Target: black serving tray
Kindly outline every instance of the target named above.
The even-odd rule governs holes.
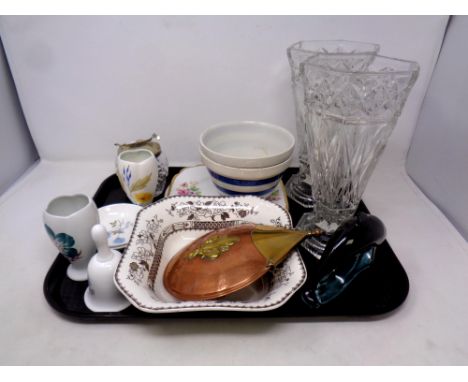
[[[120,312],[114,313],[94,313],[86,307],[83,298],[84,293],[87,287],[87,282],[76,282],[69,279],[66,275],[66,270],[69,263],[63,256],[58,255],[48,272],[45,279],[43,288],[46,299],[52,308],[68,318],[82,322],[107,322],[126,321],[134,319],[191,318],[200,318],[289,317],[303,320],[314,317],[325,317],[329,318],[343,316],[347,317],[366,318],[370,316],[376,318],[383,317],[403,303],[407,296],[409,289],[409,281],[406,273],[387,241],[378,247],[374,264],[364,272],[338,297],[328,304],[318,307],[311,307],[303,301],[302,296],[310,287],[308,282],[299,290],[282,306],[274,310],[262,312],[226,312],[210,311],[156,314],[145,313],[132,306]],[[130,203],[120,186],[117,176],[113,175],[103,181],[94,196],[98,208],[108,204],[123,203]],[[307,269],[308,279],[312,279],[317,268],[318,261],[299,246],[298,247]],[[289,198],[289,209],[294,225],[306,210]],[[168,185],[174,175],[182,169],[174,167],[169,170]],[[284,183],[298,169],[289,169],[283,177]],[[367,208],[361,203],[358,210],[368,212]]]

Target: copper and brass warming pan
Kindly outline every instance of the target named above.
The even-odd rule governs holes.
[[[270,268],[275,266],[285,259],[290,251],[305,238],[314,235],[319,235],[323,232],[318,229],[311,231],[302,231],[292,230],[280,227],[250,224],[244,224],[240,226],[225,228],[208,233],[199,238],[190,244],[173,257],[165,269],[163,281],[167,291],[177,298],[183,300],[202,300],[217,299],[242,289],[253,283],[267,273]]]

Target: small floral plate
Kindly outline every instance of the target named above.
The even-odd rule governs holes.
[[[234,299],[226,298],[218,300],[196,301],[181,301],[170,296],[158,279],[158,274],[162,273],[168,260],[180,246],[179,240],[187,240],[186,244],[208,230],[212,230],[228,224],[240,224],[244,222],[281,226],[292,228],[290,214],[281,206],[258,197],[252,196],[217,197],[213,196],[170,196],[142,209],[139,213],[127,248],[117,268],[114,278],[116,286],[127,299],[138,309],[150,313],[161,313],[214,310],[229,311],[264,311],[276,309],[285,303],[306,281],[306,269],[298,252],[294,251],[277,267],[273,270],[267,291],[258,295],[258,299]],[[166,242],[172,233],[179,233],[171,238],[172,242]],[[180,236],[182,231],[190,232]]]
[[[124,203],[107,205],[98,209],[100,222],[105,227],[108,234],[108,244],[110,248],[117,249],[126,247],[130,238],[138,212],[143,208],[134,204]]]
[[[173,178],[172,182],[168,187],[165,194],[167,196],[179,195],[180,196],[208,196],[213,195],[218,196],[222,195],[212,182],[209,172],[205,166],[196,166],[194,167],[184,168],[177,174]],[[280,180],[276,188],[265,199],[277,204],[286,209],[289,209],[288,205],[287,196],[283,182]]]

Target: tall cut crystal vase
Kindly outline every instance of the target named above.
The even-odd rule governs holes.
[[[305,112],[304,99],[304,90],[302,81],[299,72],[300,68],[300,64],[306,60],[319,54],[328,54],[332,59],[335,55],[339,55],[339,60],[343,60],[348,63],[351,67],[355,65],[359,66],[367,64],[379,51],[379,45],[371,43],[359,42],[340,40],[318,40],[314,41],[300,41],[294,44],[287,49],[287,53],[291,71],[291,77],[293,94],[295,106],[296,122],[296,133],[299,152],[299,172],[291,177],[286,185],[287,192],[289,197],[301,205],[306,208],[312,208],[314,203],[312,196],[311,189],[310,171],[305,140],[305,131],[304,116]]]
[[[355,213],[369,180],[403,109],[408,96],[418,76],[420,66],[414,62],[379,56],[375,56],[366,68],[347,67],[337,54],[332,60],[329,56],[320,54],[303,62],[300,69],[303,82],[305,102],[305,135],[307,146],[307,158],[310,165],[310,174],[312,185],[311,194],[316,203],[313,212],[304,214],[297,226],[301,228],[321,227],[326,233],[322,237],[307,239],[302,245],[318,259],[325,248],[327,240],[341,222],[349,218]]]

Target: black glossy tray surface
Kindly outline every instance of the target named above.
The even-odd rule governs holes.
[[[375,262],[372,267],[364,272],[337,298],[328,304],[317,308],[309,306],[302,299],[304,292],[310,288],[308,282],[298,291],[284,305],[277,309],[265,312],[216,312],[211,311],[159,314],[151,314],[142,312],[132,306],[118,313],[94,313],[85,306],[83,296],[87,286],[87,282],[76,282],[69,279],[66,275],[68,262],[63,256],[58,255],[48,272],[45,279],[43,288],[46,299],[52,308],[68,318],[83,322],[90,321],[110,322],[143,318],[151,319],[191,317],[205,318],[264,317],[290,317],[295,318],[343,316],[352,317],[362,317],[382,315],[393,310],[402,304],[406,298],[409,290],[409,281],[406,273],[386,240],[377,250]],[[129,202],[120,186],[116,176],[113,175],[104,180],[94,196],[98,208],[109,204]],[[309,280],[312,278],[318,261],[310,255],[299,246],[299,250],[306,266]],[[289,210],[295,225],[305,210],[289,198]],[[284,183],[298,169],[289,169],[283,177]],[[170,168],[168,184],[173,176],[179,172],[181,168]],[[367,212],[366,207],[361,203],[359,209]]]

